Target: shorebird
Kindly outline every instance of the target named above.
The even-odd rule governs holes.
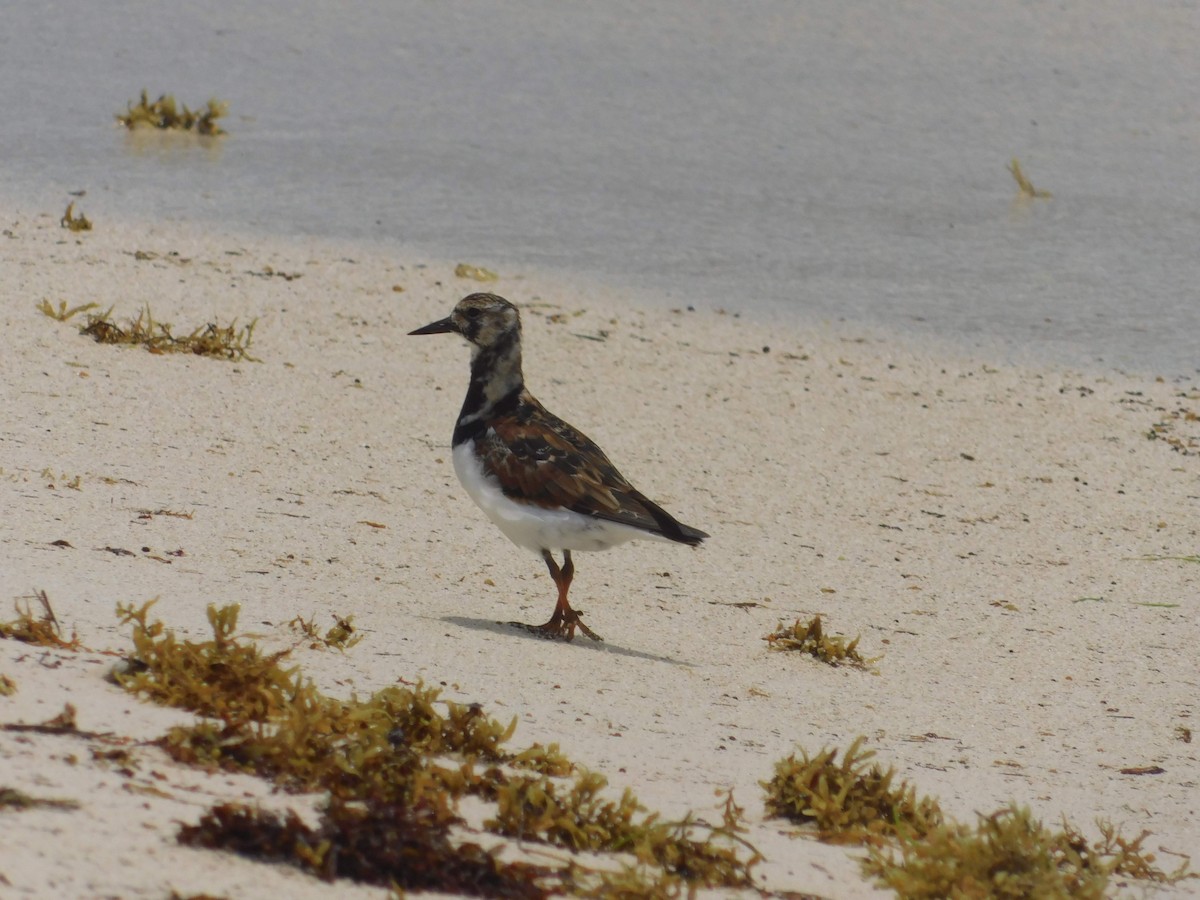
[[[574,573],[572,551],[601,551],[633,539],[656,539],[696,546],[710,535],[681,523],[633,487],[592,440],[545,408],[526,388],[522,368],[521,323],[518,307],[494,293],[474,293],[462,299],[449,316],[412,331],[411,335],[456,333],[471,344],[470,383],[451,438],[454,470],[470,497],[513,543],[542,555],[559,594],[552,617],[541,626],[510,622],[544,637],[571,641],[577,628],[594,641],[602,639],[581,620],[581,612],[572,608],[567,597]],[[553,550],[563,554],[561,567],[553,556]]]

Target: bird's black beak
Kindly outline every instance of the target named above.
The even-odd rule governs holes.
[[[410,332],[409,335],[424,335],[446,333],[460,333],[458,326],[453,322],[452,317],[448,316]]]

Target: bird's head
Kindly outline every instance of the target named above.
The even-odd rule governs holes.
[[[486,350],[519,335],[521,326],[518,308],[502,297],[489,293],[474,293],[460,300],[450,315],[413,331],[409,335],[421,335],[445,333],[458,333],[479,350]]]

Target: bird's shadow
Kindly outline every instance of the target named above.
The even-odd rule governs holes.
[[[536,642],[562,644],[566,642],[547,639],[524,629],[519,623],[507,623],[489,619],[471,618],[459,616],[443,616],[440,621],[475,630],[490,632],[507,637],[515,637]],[[607,641],[596,642],[584,637],[576,637],[569,645],[574,648],[623,656],[687,667],[692,667],[692,663],[639,650],[632,649],[613,644]]]

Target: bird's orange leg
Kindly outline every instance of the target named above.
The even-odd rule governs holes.
[[[582,622],[581,613],[570,606],[567,595],[575,572],[570,550],[564,550],[564,565],[560,568],[549,550],[543,550],[542,555],[547,565],[551,577],[558,589],[558,597],[555,610],[549,621],[539,626],[525,625],[521,623],[515,623],[543,637],[572,641],[576,627],[592,640],[601,641],[603,639]]]

